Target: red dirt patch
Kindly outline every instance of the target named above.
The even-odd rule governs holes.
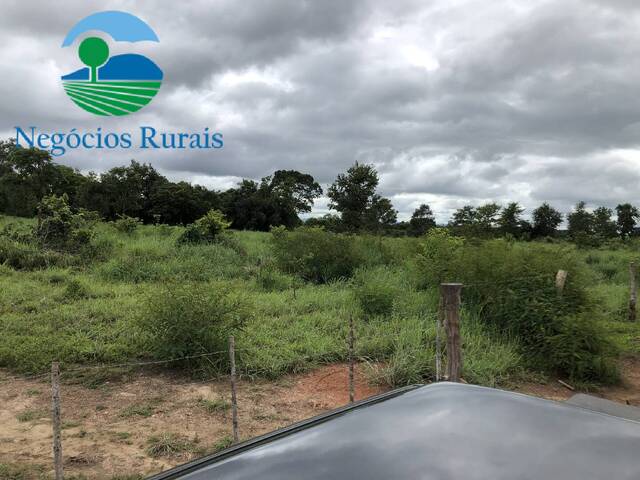
[[[202,383],[184,383],[184,379],[164,373],[141,372],[128,380],[108,381],[93,389],[64,383],[61,387],[63,432],[63,451],[66,473],[91,478],[107,478],[117,475],[137,473],[146,475],[158,472],[216,449],[217,444],[231,435],[231,414],[226,407],[210,412],[204,407],[201,399],[229,402],[229,383],[225,380]],[[346,365],[330,365],[302,375],[284,377],[275,382],[242,380],[238,385],[239,421],[241,439],[247,439],[342,406],[348,402],[348,369]],[[9,378],[0,372],[0,403],[0,464],[42,465],[45,472],[51,472],[50,388],[47,382]],[[169,431],[195,444],[194,450],[172,457],[151,458],[147,452],[149,438]],[[368,385],[361,370],[356,369],[356,394],[359,399],[381,392],[380,388]]]
[[[599,388],[593,391],[585,392],[591,395],[597,396],[621,403],[640,407],[640,357],[627,357],[621,363],[622,383],[617,386]],[[565,401],[579,391],[572,391],[555,380],[542,384],[529,382],[516,386],[514,390],[527,394],[559,401]]]
[[[322,407],[329,409],[348,403],[349,399],[348,382],[348,365],[337,364],[323,367],[305,375],[296,382],[294,389],[295,395],[299,395],[304,398],[311,398],[315,399],[320,403]],[[367,381],[362,369],[358,365],[355,370],[354,380],[355,388],[355,401],[362,399],[384,392],[386,390],[379,386],[370,385]]]
[[[224,403],[229,401],[229,383],[225,380],[202,383],[185,383],[183,378],[165,373],[140,372],[126,380],[108,381],[93,390],[79,385],[62,384],[63,448],[66,474],[102,479],[125,474],[153,474],[214,450],[221,441],[229,438],[231,431],[231,414],[225,407],[211,411],[203,406],[203,399]],[[240,435],[242,439],[250,438],[344,405],[348,402],[348,369],[345,364],[324,366],[307,374],[286,376],[274,382],[244,380],[239,382],[238,391]],[[18,466],[41,465],[44,472],[51,473],[51,427],[49,417],[50,396],[49,385],[45,382],[10,378],[0,373],[0,462]],[[623,361],[624,383],[620,386],[598,390],[595,394],[623,403],[640,406],[640,358],[629,358]],[[151,458],[147,451],[149,438],[169,431],[194,444],[194,449],[173,457]],[[512,387],[518,392],[563,401],[575,393],[553,380],[546,384],[526,383]],[[356,370],[356,400],[383,392],[385,388],[369,385],[360,365]],[[24,480],[39,478],[36,471],[33,476],[23,475]]]

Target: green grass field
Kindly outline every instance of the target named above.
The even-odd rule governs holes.
[[[46,372],[52,359],[63,361],[63,366],[112,363],[158,357],[149,345],[148,319],[156,315],[170,315],[169,321],[179,326],[197,316],[216,318],[222,308],[212,300],[221,291],[229,292],[246,322],[237,335],[239,369],[245,375],[275,378],[285,373],[305,371],[319,364],[346,360],[348,317],[355,314],[358,357],[379,366],[370,368],[373,377],[394,387],[431,378],[434,372],[435,325],[438,297],[436,288],[422,288],[415,267],[420,239],[358,237],[364,262],[354,277],[321,284],[305,282],[272,266],[271,233],[231,232],[235,243],[175,247],[182,227],[140,226],[132,235],[118,232],[111,224],[99,223],[95,240],[104,251],[100,259],[28,271],[0,265],[0,365],[17,373],[32,374]],[[576,253],[588,272],[588,292],[598,311],[598,328],[605,332],[624,354],[637,354],[640,347],[638,324],[626,323],[627,271],[632,250],[586,250]],[[519,339],[501,333],[484,322],[481,310],[463,311],[465,379],[476,384],[499,385],[537,370],[519,347]],[[177,292],[194,295],[193,305],[183,302],[166,303]],[[33,221],[5,218],[0,221],[0,230],[9,223],[27,228]],[[358,304],[363,297],[376,302],[366,314]]]
[[[137,111],[147,104],[157,94],[162,82],[136,81],[123,82],[119,81],[99,81],[95,82],[85,81],[64,81],[64,87],[66,92],[76,104],[87,111],[100,115],[110,115],[121,116]]]

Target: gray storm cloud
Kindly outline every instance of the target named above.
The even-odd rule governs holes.
[[[205,126],[224,132],[225,148],[218,152],[156,152],[129,150],[94,153],[71,152],[57,160],[80,169],[100,172],[134,158],[154,165],[170,178],[185,179],[216,187],[227,187],[240,177],[258,178],[284,167],[311,173],[325,185],[356,160],[375,163],[381,174],[381,193],[390,196],[404,219],[422,202],[430,202],[442,220],[456,207],[487,201],[519,200],[529,209],[547,199],[565,211],[578,200],[611,206],[621,201],[640,203],[640,108],[638,55],[640,51],[640,4],[630,0],[507,1],[321,1],[283,0],[163,2],[74,0],[58,2],[8,0],[3,2],[0,22],[0,136],[13,136],[15,126],[37,126],[43,130],[96,129],[133,132],[142,124],[168,131],[201,131]],[[78,67],[73,48],[59,48],[64,36],[77,20],[100,10],[125,10],[149,23],[161,39],[158,45],[113,46],[147,54],[164,69],[165,79],[160,93],[148,107],[130,117],[96,118],[75,107],[63,92],[59,76]],[[317,212],[325,211],[327,202],[319,202]]]

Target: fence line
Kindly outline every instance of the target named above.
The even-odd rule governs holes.
[[[48,373],[43,373],[39,374],[24,376],[7,376],[0,378],[0,382],[14,381],[18,381],[20,380],[25,381],[34,380],[42,378],[49,378],[50,376],[50,372],[46,372]]]
[[[502,281],[490,281],[482,282],[464,283],[463,288],[467,288],[472,287],[488,285],[498,285],[511,284],[515,282],[541,278],[546,278],[552,281],[553,279],[553,275],[545,274],[538,274],[534,275],[517,277],[506,279]],[[527,288],[525,285],[520,288]]]
[[[51,378],[53,446],[56,480],[63,480],[62,461],[62,439],[61,432],[62,418],[60,396],[60,381],[61,375],[79,372],[168,364],[192,359],[207,358],[217,355],[228,354],[230,366],[229,375],[231,387],[232,419],[233,442],[239,442],[239,431],[236,356],[236,351],[250,351],[246,349],[239,350],[235,348],[235,339],[233,335],[229,339],[229,350],[210,352],[168,359],[73,367],[66,369],[61,373],[59,362],[52,362]],[[447,353],[447,378],[451,381],[459,381],[462,366],[461,345],[459,334],[460,292],[462,284],[450,285],[450,291],[443,285],[443,294],[438,311],[421,315],[425,321],[436,320],[436,381],[441,379],[440,350],[440,330],[445,326]],[[356,327],[353,314],[350,314],[346,343],[346,348],[348,363],[348,389],[349,403],[354,402],[356,395],[355,377],[356,347]],[[334,354],[323,353],[303,356],[299,360],[311,361],[324,359]],[[200,381],[172,384],[175,385],[199,385],[212,382],[210,378]],[[42,378],[48,375],[43,373],[29,377],[13,377],[13,379],[30,379]],[[392,339],[403,338],[401,334],[395,332],[391,334]],[[324,377],[315,382],[318,386]]]
[[[80,371],[105,369],[133,367],[138,366],[144,366],[157,365],[177,362],[187,360],[208,357],[228,353],[227,351],[217,351],[215,352],[209,352],[193,355],[162,360],[147,361],[115,364],[92,365],[80,367],[75,367],[64,370],[64,373],[68,373]]]

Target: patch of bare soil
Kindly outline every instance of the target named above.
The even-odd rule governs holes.
[[[226,446],[231,438],[230,385],[224,380],[207,383],[185,383],[185,379],[168,374],[145,372],[127,380],[106,382],[94,389],[76,385],[62,384],[63,436],[63,450],[66,473],[90,479],[108,479],[118,475],[149,475]],[[348,373],[346,365],[337,364],[323,367],[304,375],[288,376],[274,382],[260,381],[240,381],[238,390],[240,434],[244,440],[343,405],[348,402]],[[0,464],[9,464],[18,468],[36,466],[51,475],[51,426],[49,417],[50,395],[48,383],[11,378],[0,371]],[[629,358],[623,361],[624,384],[590,393],[619,402],[640,406],[640,358]],[[511,388],[523,393],[561,401],[568,399],[574,393],[553,379],[546,384],[524,383]],[[362,369],[356,371],[356,400],[383,392],[382,388],[368,384]],[[155,451],[172,451],[169,456],[154,457],[149,448],[154,437],[166,442],[160,445],[155,444]],[[175,445],[170,442],[176,439],[181,441]]]
[[[640,407],[640,357],[630,357],[624,359],[621,364],[622,376],[622,383],[616,386],[599,388],[595,390],[587,392],[591,395],[599,396],[620,403]],[[525,383],[517,386],[514,390],[527,394],[542,397],[559,401],[564,401],[574,395],[578,391],[572,391],[556,380],[543,384],[531,383]]]
[[[107,382],[94,389],[64,383],[61,388],[65,471],[69,474],[99,479],[128,474],[152,474],[225,446],[231,438],[230,390],[228,382],[222,380],[209,383],[185,383],[185,379],[166,374],[141,373],[128,381]],[[238,392],[240,434],[243,439],[251,438],[348,403],[348,374],[346,365],[330,365],[304,375],[288,376],[275,382],[257,381],[239,381]],[[0,372],[0,464],[41,466],[44,471],[51,473],[51,451],[50,392],[48,383],[12,378]],[[182,441],[171,455],[155,457],[149,449],[152,441],[164,440],[165,434],[173,434]],[[381,389],[368,384],[359,369],[356,373],[356,398],[360,399],[379,393]]]

